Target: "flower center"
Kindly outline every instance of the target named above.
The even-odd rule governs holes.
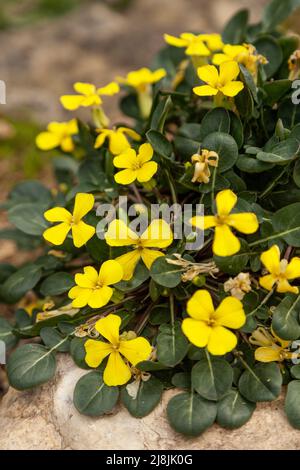
[[[219,215],[215,216],[215,217],[217,225],[223,225],[227,224],[228,216],[226,215]]]
[[[100,289],[104,286],[103,282],[99,281],[98,281],[95,286],[94,289]]]
[[[137,161],[138,162],[133,163],[131,168],[133,169],[131,170],[138,170],[142,168],[142,163]]]

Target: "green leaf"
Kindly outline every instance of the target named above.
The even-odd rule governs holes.
[[[268,78],[272,77],[276,72],[279,68],[282,62],[283,58],[283,53],[281,48],[277,40],[271,36],[265,35],[259,37],[254,43],[255,47],[260,54],[267,58],[268,62],[267,64],[263,65],[264,70]]]
[[[71,340],[70,347],[70,354],[72,358],[77,366],[83,369],[89,369],[89,367],[86,362],[85,359],[86,355],[86,351],[84,345],[88,338],[83,338],[75,337]]]
[[[165,257],[158,257],[154,262],[151,267],[150,271],[150,275],[153,280],[158,284],[165,287],[172,288],[176,287],[181,281],[182,267],[168,263]]]
[[[38,181],[32,180],[30,181],[24,181],[15,185],[13,189],[9,195],[9,205],[14,205],[22,203],[33,203],[38,202],[39,204],[43,203],[47,204],[52,202],[52,196],[50,190]]]
[[[36,235],[40,236],[49,226],[43,215],[47,207],[39,202],[37,203],[22,203],[15,206],[9,209],[8,214],[8,218],[10,222],[23,232],[30,235]]]
[[[153,362],[153,361],[148,360],[146,361],[141,361],[141,362],[137,364],[137,368],[142,371],[147,372],[153,372],[157,371],[166,370],[168,369],[168,366],[157,361]]]
[[[129,292],[134,289],[135,289],[144,283],[149,277],[149,272],[145,265],[143,263],[139,263],[136,268],[133,276],[130,281],[122,281],[114,285],[119,290],[123,292]]]
[[[285,297],[275,309],[273,314],[272,321],[272,327],[274,331],[281,339],[286,340],[294,340],[300,338],[300,325],[299,321],[300,305],[300,297],[293,294],[289,294],[285,296]]]
[[[227,110],[219,107],[212,110],[207,113],[202,120],[201,124],[200,133],[200,138],[202,141],[205,137],[214,132],[218,132],[229,133],[230,129],[230,119],[229,114]]]
[[[169,402],[167,408],[167,416],[171,426],[178,432],[190,436],[198,436],[213,424],[216,418],[217,408],[215,403],[205,400],[195,393],[184,392],[173,397]]]
[[[266,92],[267,96],[267,103],[271,106],[275,104],[278,101],[290,90],[292,82],[290,80],[286,79],[281,79],[283,80],[275,80],[264,84],[263,89]]]
[[[228,134],[221,132],[213,132],[205,137],[202,143],[202,147],[209,150],[215,151],[219,156],[218,171],[223,172],[234,166],[235,163],[238,157],[238,147],[236,141]]]
[[[276,212],[272,218],[272,225],[274,229],[275,234],[278,235],[278,238],[282,238],[286,243],[294,247],[300,247],[300,203],[295,203],[284,207]]]
[[[45,279],[41,284],[40,291],[43,296],[54,296],[62,294],[68,291],[75,285],[74,278],[71,274],[64,272],[57,272]]]
[[[5,344],[7,349],[11,349],[12,348],[16,345],[18,341],[17,337],[13,334],[12,329],[13,331],[13,327],[5,318],[1,317],[0,318],[0,341],[4,341]]]
[[[251,417],[256,407],[255,404],[250,402],[240,395],[240,393],[236,390],[232,390],[224,397],[221,400],[218,404],[217,419],[217,423],[222,427],[229,429],[235,429],[240,427],[244,425]]]
[[[111,411],[116,404],[119,396],[119,391],[118,387],[108,387],[103,381],[102,374],[98,371],[93,371],[80,378],[75,387],[73,401],[74,399],[74,405],[79,412],[88,416],[100,416]]]
[[[44,346],[37,344],[25,344],[16,349],[11,355],[8,360],[7,367],[7,372],[10,385],[18,390],[24,390],[32,388],[42,384],[50,380],[54,376],[56,368],[56,361],[55,356],[51,350],[49,350]]]
[[[152,146],[155,152],[159,155],[165,159],[170,160],[170,159],[172,152],[172,147],[171,143],[167,140],[165,136],[159,132],[155,130],[149,130],[146,135],[149,142]]]
[[[192,386],[197,393],[208,400],[216,401],[223,397],[231,388],[233,379],[233,370],[229,363],[224,359],[211,356],[207,353],[205,358],[195,364],[192,369]]]
[[[235,44],[241,44],[245,39],[247,26],[249,17],[249,13],[247,9],[244,9],[237,12],[228,22],[225,26],[223,31],[222,36],[224,43]]]
[[[240,155],[236,163],[236,165],[238,169],[247,173],[261,173],[268,170],[273,168],[274,165],[272,163],[268,163],[258,160],[257,159],[252,157],[248,157],[245,155]]]
[[[61,334],[55,329],[51,327],[43,327],[40,332],[40,336],[43,342],[47,347],[59,352],[67,352],[69,351],[70,343],[68,336],[65,337]]]
[[[170,321],[170,310],[168,306],[166,305],[157,305],[152,309],[149,321],[152,325],[159,325],[163,323],[166,323]]]
[[[300,429],[300,380],[295,380],[288,383],[287,394],[285,400],[285,411],[289,422],[295,429]]]
[[[251,402],[259,402],[275,400],[279,395],[281,391],[282,381],[282,376],[278,365],[274,363],[264,363],[253,366],[255,367],[248,366],[249,369],[245,370],[240,379],[238,384],[240,393],[248,400]]]
[[[264,31],[271,31],[278,25],[284,21],[296,8],[300,7],[300,0],[272,0],[265,8],[263,13],[262,22]]]
[[[294,159],[299,150],[299,142],[295,139],[288,139],[279,143],[273,148],[271,152],[266,152],[262,151],[257,154],[257,159],[264,162],[271,163],[286,163]]]
[[[182,331],[180,322],[175,322],[174,325],[165,324],[161,325],[159,329],[159,333],[157,337],[157,355],[158,361],[167,366],[172,367],[181,362],[187,353],[189,345],[189,343]]]
[[[156,407],[160,400],[162,395],[163,389],[163,385],[158,379],[153,376],[151,376],[149,380],[145,381],[141,380],[139,383],[133,382],[122,388],[121,393],[121,398],[122,402],[133,417],[141,418],[147,415]],[[136,387],[134,386],[138,387],[138,390],[136,396],[132,396],[128,393],[128,389]],[[133,389],[133,395],[137,392]]]
[[[152,114],[151,119],[151,123],[149,127],[154,130],[156,130],[162,132],[164,128],[165,121],[170,110],[172,106],[172,100],[170,96],[166,96],[161,99]]]
[[[227,273],[233,275],[237,274],[243,271],[247,264],[249,260],[249,249],[247,243],[243,240],[241,240],[241,249],[239,253],[226,257],[221,257],[214,255],[213,258],[217,266],[222,272]]]
[[[296,379],[300,379],[300,364],[295,364],[297,365],[292,366],[290,370],[291,376]]]
[[[5,301],[9,303],[15,303],[23,297],[27,291],[31,290],[39,281],[42,275],[42,271],[40,267],[34,264],[30,264],[18,270],[9,277],[1,287],[1,294]]]
[[[233,137],[236,142],[238,146],[238,148],[241,148],[243,144],[244,140],[244,136],[243,125],[240,119],[234,112],[230,111],[229,110],[230,122],[230,129],[229,134]]]
[[[180,388],[186,390],[192,389],[191,388],[191,374],[188,372],[180,372],[175,374],[174,374],[172,378],[172,383],[176,388]]]

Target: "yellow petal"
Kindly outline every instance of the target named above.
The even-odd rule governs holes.
[[[92,308],[98,309],[106,305],[110,300],[113,294],[113,290],[112,288],[107,286],[104,286],[98,289],[94,289],[91,294],[88,301],[88,305]]]
[[[208,343],[207,348],[210,353],[214,355],[223,355],[231,351],[235,348],[237,343],[237,336],[227,329],[221,326],[213,327]]]
[[[44,150],[49,150],[54,148],[60,145],[60,143],[61,139],[59,135],[51,133],[52,132],[41,132],[36,138],[36,144],[39,149]]]
[[[117,260],[121,265],[123,269],[123,280],[127,281],[131,279],[134,273],[137,264],[141,257],[140,251],[136,249],[134,250],[129,252],[116,258],[116,262]]]
[[[117,82],[111,82],[105,86],[97,89],[97,93],[101,95],[112,96],[120,92],[120,88]]]
[[[113,161],[113,165],[117,168],[122,168],[131,169],[138,162],[136,153],[134,149],[128,149],[120,155],[114,158]]]
[[[136,179],[141,183],[146,182],[151,180],[151,179],[157,171],[158,169],[158,164],[155,162],[148,162],[142,165],[142,167],[136,171]]]
[[[197,41],[192,43],[187,47],[187,48],[185,52],[187,55],[192,56],[208,56],[210,55],[210,51],[203,42]]]
[[[236,60],[238,57],[239,56],[243,54],[248,54],[247,48],[243,46],[238,45],[234,45],[226,44],[223,50],[225,55],[226,55],[232,59]]]
[[[138,158],[139,163],[143,164],[151,160],[153,156],[153,150],[152,146],[148,143],[144,143],[146,144],[143,144],[139,147]]]
[[[141,136],[136,132],[132,129],[125,127],[119,127],[118,129],[119,131],[124,133],[128,135],[128,136],[134,140],[139,141],[141,140]]]
[[[74,149],[75,148],[74,143],[71,137],[65,137],[61,142],[61,149],[65,152],[72,152]]]
[[[164,254],[159,251],[145,248],[141,252],[141,257],[144,263],[149,270],[150,270],[153,263],[157,258],[164,256]]]
[[[110,152],[114,155],[119,155],[123,153],[125,150],[130,148],[130,145],[126,137],[123,133],[119,131],[116,131],[111,133],[109,140],[109,148]]]
[[[131,377],[131,372],[129,367],[125,363],[118,352],[116,350],[110,354],[106,367],[104,371],[103,378],[104,383],[109,386],[116,386],[123,385],[129,381]]]
[[[240,72],[239,66],[237,62],[233,61],[228,61],[220,64],[220,73],[219,80],[220,78],[220,82],[224,87],[227,83],[231,82],[236,79]]]
[[[101,130],[99,134],[96,139],[94,146],[96,149],[101,147],[104,143],[106,139],[110,134],[110,131],[108,130]]]
[[[62,222],[64,223],[59,224],[44,231],[43,236],[47,241],[55,245],[61,245],[65,240],[71,228],[71,227],[68,223]]]
[[[234,329],[240,328],[244,325],[246,321],[246,317],[243,309],[243,305],[241,301],[234,297],[230,296],[223,299],[219,306],[216,310],[214,316],[217,321],[220,325]]]
[[[100,96],[96,95],[86,96],[88,97],[83,97],[81,104],[82,107],[98,106],[103,103],[101,99]]]
[[[94,204],[94,197],[92,194],[82,193],[78,193],[75,198],[75,202],[74,206],[73,215],[75,223],[77,223],[93,208]]]
[[[129,228],[125,223],[125,222],[120,219],[114,219],[109,225],[107,231],[105,235],[105,239],[108,245],[113,246],[128,246],[132,245],[136,243],[138,239],[138,235]]]
[[[283,293],[290,292],[296,294],[298,294],[299,290],[298,287],[294,286],[291,286],[287,279],[280,279],[277,284],[276,291],[279,293]]]
[[[212,88],[216,88],[219,81],[219,76],[218,71],[216,67],[212,65],[204,65],[206,66],[199,67],[197,70],[198,77],[203,81],[209,84]]]
[[[203,86],[198,86],[193,88],[193,91],[196,95],[201,96],[213,96],[217,94],[218,93],[218,89],[213,87],[209,85],[201,85]]]
[[[99,341],[89,339],[85,342],[84,347],[86,352],[85,361],[89,367],[91,367],[95,368],[99,366],[105,357],[107,357],[113,350],[110,344]]]
[[[177,47],[185,47],[188,45],[188,41],[168,34],[164,34],[164,39],[166,43],[172,46]]]
[[[291,261],[289,263],[286,269],[285,274],[286,278],[290,280],[293,279],[300,277],[300,258],[298,257],[293,257]]]
[[[237,202],[237,197],[231,190],[227,189],[222,191],[221,191],[217,194],[216,199],[216,203],[217,211],[218,215],[228,215],[236,204]]]
[[[77,286],[75,286],[70,290],[68,294],[69,298],[73,299],[72,303],[72,307],[76,308],[80,308],[84,307],[89,304],[88,303],[91,295],[92,295],[93,291],[92,289],[84,288]]]
[[[223,53],[216,53],[218,54],[214,54],[213,59],[212,61],[214,65],[219,65],[224,62],[231,60],[232,59],[225,54]]]
[[[109,285],[117,283],[122,280],[123,274],[123,269],[121,265],[117,261],[113,260],[109,260],[104,262],[101,266],[99,274],[99,282],[103,285]]]
[[[154,219],[143,233],[140,238],[143,247],[164,248],[168,247],[173,241],[173,234],[171,229],[168,223],[161,219]]]
[[[89,225],[82,221],[79,222],[79,223],[72,225],[72,234],[74,245],[74,246],[78,248],[82,247],[85,243],[93,237],[96,231],[95,227],[93,227]]]
[[[258,223],[257,216],[253,213],[240,213],[236,214],[230,214],[230,216],[228,220],[228,225],[232,226],[233,227],[239,231],[246,234],[250,234],[255,233],[258,229],[259,225]]]
[[[151,83],[155,83],[159,81],[167,75],[166,70],[162,68],[158,69],[153,72],[151,72]]]
[[[210,293],[206,290],[197,290],[192,296],[187,303],[187,312],[193,319],[198,320],[208,321],[214,313],[214,307]]]
[[[144,337],[140,337],[127,341],[120,340],[119,352],[132,364],[135,365],[142,361],[149,359],[152,349],[150,344]]]
[[[279,274],[280,272],[280,251],[278,246],[277,245],[273,245],[270,249],[266,251],[261,254],[260,259],[263,264],[269,272],[275,274]]]
[[[95,94],[96,90],[96,89],[95,85],[89,83],[81,82],[76,82],[73,86],[74,90],[78,93],[84,95],[90,95]]]
[[[270,362],[279,361],[280,359],[280,355],[281,349],[276,347],[260,347],[255,350],[255,358],[257,361],[266,363]]]
[[[64,208],[62,207],[55,207],[45,212],[44,215],[45,219],[50,222],[65,222],[70,223],[72,218],[72,214]]]
[[[72,111],[77,109],[81,106],[83,101],[84,101],[84,97],[79,95],[63,95],[65,96],[61,96],[60,101],[63,107],[68,110]]]
[[[216,226],[217,223],[216,220],[215,216],[195,216],[190,219],[190,223],[194,226],[200,229],[201,230],[205,230]]]
[[[192,318],[185,318],[182,323],[182,330],[185,335],[191,343],[198,347],[204,347],[207,345],[212,329],[204,322],[200,320],[196,320]]]
[[[232,97],[236,96],[239,92],[243,90],[244,86],[244,84],[240,81],[231,81],[224,86],[220,88],[219,87],[220,92],[224,94],[226,96]]]
[[[240,250],[240,242],[236,236],[232,232],[230,228],[226,225],[219,225],[221,226],[216,226],[213,244],[213,253],[218,256],[224,256],[222,257],[230,256],[236,253]]]
[[[125,185],[133,183],[136,180],[137,176],[137,172],[136,170],[126,169],[121,171],[120,171],[114,175],[114,178],[117,183]]]
[[[259,278],[259,284],[264,288],[269,291],[272,290],[273,287],[275,282],[276,282],[276,277],[272,276],[274,275],[268,274],[270,275],[266,275]]]
[[[67,133],[71,135],[76,134],[79,132],[78,126],[77,119],[73,119],[66,123],[66,129]]]
[[[95,329],[106,339],[112,344],[114,345],[118,345],[119,341],[119,330],[121,323],[121,319],[118,315],[110,314],[109,315],[97,321],[95,325]]]
[[[91,266],[86,266],[88,267],[84,267],[84,275],[83,273],[79,273],[75,274],[75,281],[78,286],[85,288],[89,288],[91,289],[95,287],[98,281],[98,273],[95,268]]]

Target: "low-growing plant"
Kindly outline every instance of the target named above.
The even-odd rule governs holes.
[[[286,384],[285,411],[291,424],[300,429],[300,354],[297,341],[300,337],[300,255],[300,108],[297,103],[297,82],[300,72],[299,36],[281,31],[278,25],[300,5],[300,0],[274,0],[265,9],[260,23],[249,26],[247,10],[238,12],[226,26],[223,35],[182,33],[179,38],[165,34],[166,46],[156,56],[152,69],[139,69],[101,88],[85,83],[75,83],[73,94],[61,96],[61,104],[72,112],[81,107],[91,108],[92,123],[87,124],[71,116],[68,123],[53,122],[36,138],[38,147],[44,150],[57,149],[53,162],[57,185],[51,190],[38,181],[20,183],[12,190],[4,206],[13,228],[7,235],[23,249],[33,250],[32,261],[20,267],[4,264],[0,266],[1,302],[18,305],[14,325],[1,318],[0,336],[11,349],[24,337],[28,340],[12,352],[6,365],[10,385],[21,391],[43,384],[55,375],[57,353],[70,354],[77,366],[90,371],[79,380],[74,391],[74,405],[81,413],[96,417],[111,411],[119,399],[133,416],[144,417],[159,403],[164,389],[181,389],[169,402],[166,411],[171,426],[180,433],[197,436],[214,423],[229,429],[240,427],[250,418],[258,402],[276,400]],[[102,102],[121,92],[120,110],[135,123],[130,126],[122,121],[111,127]]]

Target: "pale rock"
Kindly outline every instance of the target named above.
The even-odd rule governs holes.
[[[86,450],[92,449],[113,450],[161,450],[244,449],[275,450],[300,449],[300,432],[289,426],[283,411],[283,397],[271,403],[260,404],[249,422],[240,429],[229,431],[215,425],[197,438],[188,438],[174,432],[170,427],[166,418],[166,405],[170,398],[179,392],[172,390],[165,392],[161,403],[150,415],[141,419],[132,418],[120,404],[113,413],[99,418],[93,418],[80,415],[73,406],[72,398],[75,385],[79,378],[87,372],[76,367],[67,355],[59,355],[56,377],[53,381],[33,391],[20,392],[10,389],[0,404],[0,449],[63,449]]]

